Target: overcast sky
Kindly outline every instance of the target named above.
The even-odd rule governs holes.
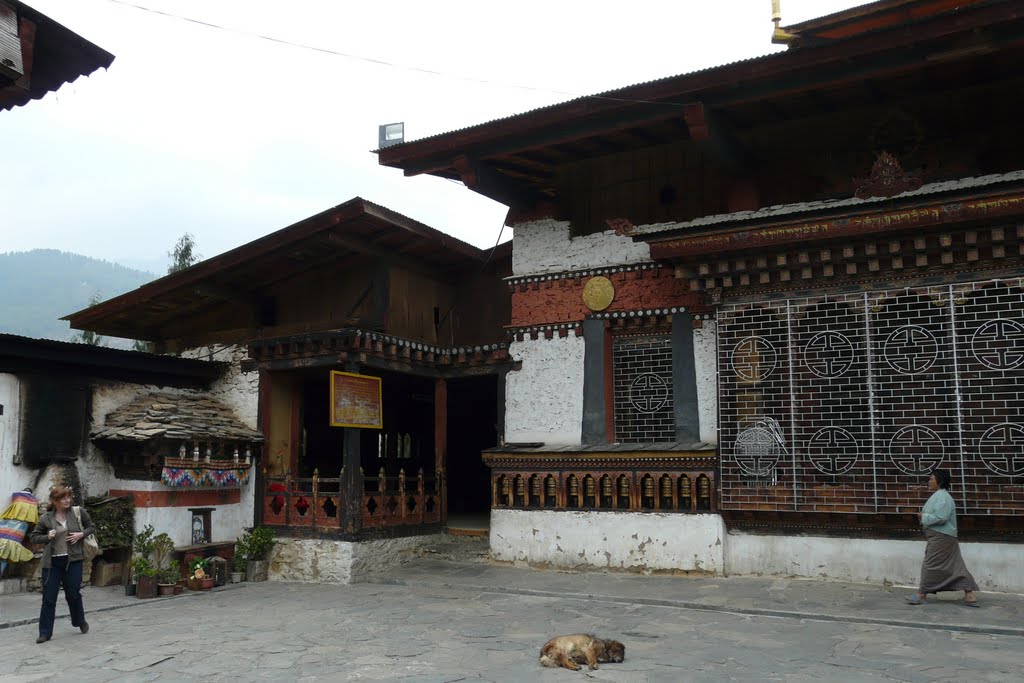
[[[452,182],[425,176],[405,179],[401,171],[377,165],[377,124],[404,120],[407,141],[523,112],[576,97],[785,49],[771,44],[770,0],[639,0],[612,3],[576,0],[519,0],[515,2],[299,0],[28,0],[28,4],[115,55],[113,65],[24,107],[0,114],[0,206],[0,252],[56,248],[162,273],[167,269],[167,252],[185,231],[194,234],[200,255],[209,258],[359,195],[485,249],[497,241],[507,209]],[[782,0],[783,25],[863,4],[851,0]],[[221,26],[214,28],[138,7]],[[293,46],[256,36],[321,48],[325,51]]]

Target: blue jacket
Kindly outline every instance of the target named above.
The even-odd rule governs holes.
[[[928,500],[923,507],[921,521],[924,526],[936,531],[957,538],[957,527],[955,503],[948,491],[944,489],[938,489]]]

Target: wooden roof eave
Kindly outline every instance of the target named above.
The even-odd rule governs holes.
[[[107,333],[103,326],[109,321],[143,305],[217,282],[219,276],[243,268],[257,259],[271,257],[292,245],[313,238],[317,234],[357,220],[364,217],[398,229],[398,235],[409,235],[421,241],[420,254],[428,260],[431,251],[471,263],[482,264],[487,261],[487,253],[463,241],[390,210],[357,197],[349,201],[181,271],[160,278],[137,289],[91,307],[63,316],[74,329],[88,329]],[[344,238],[345,246],[351,249],[360,249],[359,239]],[[442,263],[445,270],[451,267],[448,263]]]
[[[769,55],[607,92],[450,132],[377,150],[379,164],[403,169],[406,175],[429,174],[452,177],[456,155],[466,152],[483,161],[493,156],[509,155],[600,134],[604,132],[667,120],[679,115],[684,104],[702,102],[710,106],[725,106],[740,98],[769,97],[781,91],[802,91],[820,81],[833,84],[919,66],[927,55],[907,47],[1022,19],[1024,9],[1009,3],[990,2],[923,20],[804,49]],[[666,108],[663,112],[650,112],[651,104]]]

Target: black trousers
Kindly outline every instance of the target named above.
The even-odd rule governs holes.
[[[63,585],[66,600],[69,608],[72,626],[79,627],[85,623],[84,607],[80,589],[83,575],[83,564],[81,560],[70,562],[66,556],[51,558],[51,568],[41,570],[43,596],[39,624],[39,635],[45,637],[52,637],[57,600],[60,588]]]

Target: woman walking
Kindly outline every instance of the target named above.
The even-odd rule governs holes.
[[[907,597],[907,602],[913,605],[919,605],[925,602],[928,594],[934,594],[943,591],[964,591],[964,604],[971,607],[979,607],[975,593],[978,587],[973,577],[967,569],[961,554],[958,542],[955,504],[949,492],[950,475],[947,470],[935,469],[929,480],[929,490],[934,492],[923,507],[920,516],[927,542],[918,591]]]
[[[77,515],[72,509],[73,500],[70,488],[59,485],[51,488],[47,512],[40,517],[31,535],[32,544],[45,545],[41,562],[43,593],[39,624],[39,636],[36,643],[44,643],[52,637],[57,598],[62,584],[69,608],[72,626],[79,628],[83,634],[89,632],[89,625],[85,619],[83,602],[80,591],[83,575],[83,538],[95,532],[89,513],[80,507]]]

